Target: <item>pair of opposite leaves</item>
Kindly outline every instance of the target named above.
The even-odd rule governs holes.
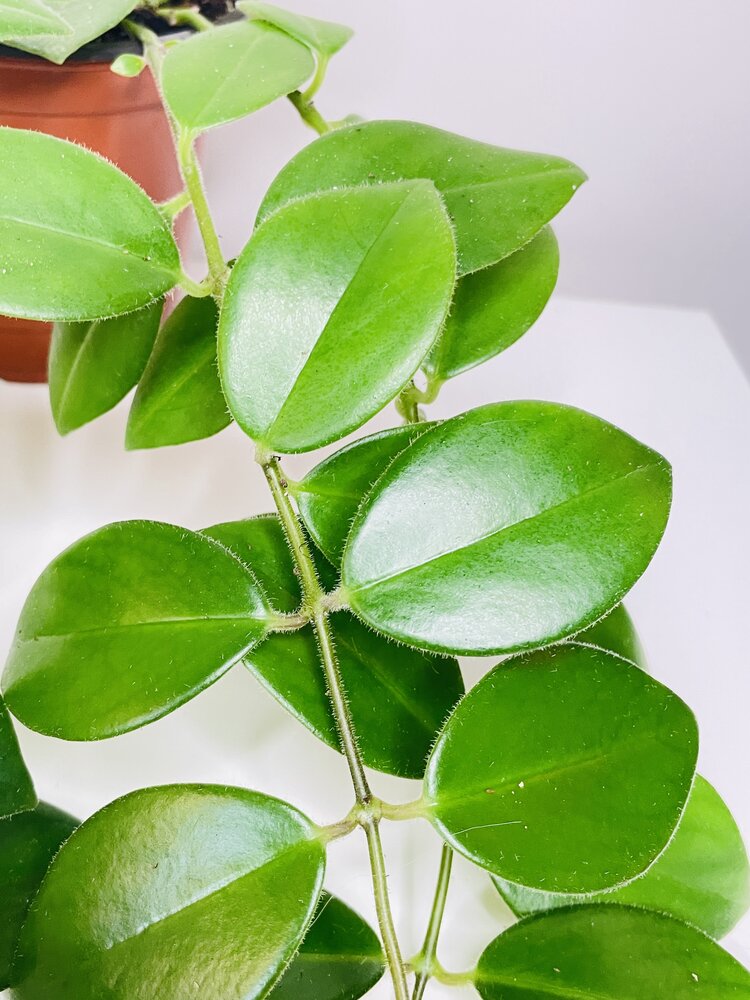
[[[260,226],[238,264],[228,292],[222,331],[221,368],[230,409],[247,431],[276,450],[306,450],[358,426],[398,392],[431,349],[453,295],[454,249],[443,197],[457,229],[460,270],[483,268],[460,279],[447,327],[425,365],[438,380],[486,359],[520,336],[537,317],[555,284],[557,257],[552,235],[540,230],[570,197],[583,175],[565,161],[493,148],[422,126],[384,122],[343,130],[312,144],[283,171],[269,193]],[[0,162],[8,181],[0,198],[0,217],[10,248],[0,279],[0,306],[6,313],[35,319],[89,320],[89,325],[58,330],[52,364],[53,405],[61,430],[70,430],[116,404],[142,375],[159,319],[149,302],[179,282],[179,262],[167,222],[131,181],[90,153],[48,137],[5,129],[0,134]],[[212,323],[198,315],[205,328],[198,357],[188,366],[174,366],[178,354],[165,342],[178,339],[172,327],[150,365],[141,413],[134,414],[132,444],[142,446],[186,440],[189,429],[171,427],[170,401],[178,387],[180,408],[217,416],[192,422],[196,436],[213,433],[228,421],[211,358]],[[331,157],[342,174],[326,178],[319,167]],[[266,319],[249,330],[245,319],[259,309]],[[70,212],[85,190],[86,216]],[[122,364],[123,343],[130,336],[136,347]],[[71,198],[51,197],[63,182]],[[344,385],[352,391],[333,399],[331,393]],[[109,322],[102,317],[130,313]],[[138,307],[152,309],[141,318]]]

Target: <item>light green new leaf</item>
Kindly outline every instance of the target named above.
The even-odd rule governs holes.
[[[392,428],[358,440],[337,452],[311,470],[300,483],[290,484],[306,526],[318,546],[334,565],[339,565],[354,516],[363,499],[378,478],[401,452],[434,424],[428,423]]]
[[[0,898],[2,902],[0,909],[0,991],[10,986],[12,964],[22,928],[32,901],[52,860],[62,844],[78,825],[78,821],[49,805],[41,803],[37,808],[0,821]]]
[[[260,221],[293,199],[337,187],[422,178],[431,179],[444,199],[456,230],[460,275],[482,269],[515,252],[533,238],[567,203],[586,178],[580,169],[562,158],[499,148],[417,123],[398,121],[380,121],[358,124],[329,133],[303,149],[281,170],[267,193],[259,213]]]
[[[162,83],[166,100],[177,121],[185,128],[197,132],[249,115],[301,86],[314,72],[314,61],[309,49],[286,33],[266,23],[243,20],[205,32],[169,49],[163,64]]]
[[[36,132],[0,127],[0,311],[6,315],[35,320],[87,322],[133,311],[160,297],[177,284],[181,272],[178,252],[167,221],[139,186],[111,163],[77,145]]]
[[[593,896],[579,896],[538,891],[495,878],[498,890],[514,912],[521,916],[571,905],[598,902],[629,904],[665,913],[698,927],[717,940],[728,933],[750,907],[750,871],[747,854],[738,828],[730,812],[719,795],[706,780],[698,775],[676,833],[664,852],[644,875],[620,888]]]
[[[138,5],[136,0],[0,0],[0,42],[7,45],[41,56],[59,65],[82,46],[102,35],[121,21]]]
[[[425,776],[425,798],[431,818],[444,839],[471,860],[507,880],[553,892],[589,893],[616,885],[641,874],[664,849],[680,819],[692,785],[698,748],[697,726],[691,712],[679,698],[634,665],[610,653],[579,646],[563,645],[510,659],[498,665],[459,703],[434,748]]]
[[[634,624],[625,607],[621,604],[599,621],[565,641],[569,645],[582,644],[592,648],[614,653],[628,660],[642,669],[647,670],[647,660]]]
[[[100,320],[89,323],[57,323],[53,330],[49,361],[49,378],[50,400],[56,427],[61,434],[66,434],[97,418],[120,402],[139,380],[146,366],[158,330],[163,304],[160,300],[135,312],[107,320]]]
[[[258,793],[217,786],[176,786],[135,791],[99,812],[76,831],[53,862],[23,930],[14,979],[14,1000],[185,1000],[210,997],[225,1000],[258,1000],[265,997],[297,949],[318,902],[324,867],[324,852],[311,821],[287,804]]]
[[[411,378],[435,340],[445,317],[454,287],[455,255],[452,231],[439,195],[427,180],[325,192],[287,205],[258,228],[236,263],[229,280],[219,327],[219,364],[226,398],[237,423],[257,442],[282,453],[306,451],[326,444],[357,428],[391,400]]]
[[[220,545],[201,535],[171,525],[143,520],[110,524],[75,543],[52,562],[37,581],[26,602],[4,674],[4,690],[9,709],[26,725],[37,731],[69,740],[100,740],[144,725],[177,708],[216,680],[264,636],[268,617],[261,592],[251,573]]]
[[[222,391],[217,366],[217,333],[218,311],[214,299],[185,297],[168,318],[160,331],[134,399],[127,426],[126,445],[128,449],[151,448],[179,444],[211,436],[229,425],[231,420]]]
[[[445,719],[464,691],[463,682],[457,662],[453,658],[435,657],[389,641],[363,626],[346,612],[331,617],[342,680],[346,690],[362,756],[366,766],[406,778],[422,778],[428,754]],[[286,709],[327,745],[340,752],[341,746],[311,625],[298,631],[275,633],[244,658],[249,669]],[[271,516],[218,525],[206,532],[252,568],[274,609],[293,613],[301,604],[299,581],[277,517]],[[335,573],[322,557],[317,560],[325,586],[335,585]]]
[[[344,592],[353,611],[377,629],[404,641],[443,652],[474,654],[509,652],[554,642],[598,620],[621,600],[649,564],[665,529],[671,497],[671,471],[664,458],[606,422],[584,412],[557,404],[526,401],[487,405],[444,422],[425,433],[393,462],[358,511],[341,564]]]
[[[466,276],[459,281],[446,325],[435,347],[421,367],[434,380],[444,381],[488,360],[510,347],[537,321],[553,292],[557,279],[559,260],[557,242],[551,229],[547,226],[526,246],[486,269]]]
[[[354,33],[352,29],[344,25],[308,17],[285,10],[273,4],[251,0],[239,0],[236,7],[252,20],[261,20],[273,25],[325,57],[330,57],[337,53],[350,39]]]
[[[0,698],[0,818],[32,809],[37,803],[37,799],[32,781],[21,754],[14,728],[2,698]]]
[[[494,940],[481,956],[474,983],[483,1000],[535,1000],[548,997],[560,1000],[705,1000],[746,1000],[750,995],[750,973],[700,931],[666,916],[633,908],[613,905],[595,905],[562,910],[529,919],[515,925]]]
[[[385,960],[378,937],[362,918],[339,900],[323,892],[316,914],[298,953],[272,993],[273,1000],[356,1000],[366,994],[382,977],[385,967]]]

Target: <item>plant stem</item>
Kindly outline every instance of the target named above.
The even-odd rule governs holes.
[[[213,222],[203,183],[199,164],[195,152],[195,135],[189,131],[179,130],[178,135],[178,156],[181,172],[191,199],[205,248],[210,274],[219,289],[223,288],[227,270],[217,232]]]
[[[427,985],[435,969],[438,941],[446,904],[453,861],[453,853],[450,847],[444,845],[442,850],[438,880],[427,931],[420,955],[419,971],[417,973],[412,1000],[422,1000]]]
[[[200,13],[197,7],[191,8],[173,8],[158,6],[154,11],[165,19],[172,26],[183,26],[191,28],[197,31],[203,31],[212,29],[214,25],[209,19]]]
[[[320,135],[324,135],[332,130],[331,125],[325,120],[317,109],[312,101],[306,99],[300,91],[295,91],[287,96],[297,110],[300,116],[305,123]]]
[[[358,805],[357,822],[364,829],[368,846],[377,914],[385,952],[391,974],[396,1000],[410,1000],[403,961],[393,919],[387,882],[387,875],[379,827],[380,817],[379,803],[372,794],[357,743],[355,731],[340,672],[328,616],[328,608],[310,549],[288,494],[288,486],[277,458],[259,452],[258,460],[262,467],[298,571],[303,589],[303,610],[311,616],[316,633],[323,669],[344,755],[347,761]]]

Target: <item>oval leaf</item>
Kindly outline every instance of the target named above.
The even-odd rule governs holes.
[[[0,698],[0,817],[5,817],[31,809],[37,804],[37,799],[32,781],[21,754],[14,728],[2,698]]]
[[[440,330],[453,292],[455,259],[452,230],[434,185],[424,180],[329,192],[292,203],[268,219],[253,235],[232,271],[223,306],[219,330],[219,363],[227,402],[240,427],[257,442],[280,452],[299,452],[319,447],[354,430],[395,397],[415,372]]]
[[[0,991],[10,986],[12,964],[22,927],[32,901],[53,858],[79,823],[74,818],[42,802],[36,809],[0,821],[0,896],[2,903],[0,914]]]
[[[173,288],[181,274],[178,252],[168,224],[158,209],[137,184],[104,159],[77,145],[36,132],[0,128],[0,263],[0,313],[33,320],[90,321],[130,312],[151,302]]]
[[[198,132],[248,115],[296,89],[310,77],[314,70],[314,61],[308,49],[286,33],[268,24],[243,20],[201,33],[169,49],[163,65],[162,84],[166,100],[177,121],[187,129]]]
[[[647,670],[647,660],[633,622],[624,605],[618,605],[613,611],[590,627],[580,632],[565,643],[571,645],[583,645],[608,652],[612,652],[633,663],[642,669]]]
[[[613,886],[640,875],[664,849],[678,823],[689,794],[695,770],[698,740],[695,719],[681,700],[634,665],[601,650],[561,646],[502,662],[465,697],[449,720],[429,760],[424,791],[433,821],[446,840],[467,857],[499,876],[527,886],[558,892],[591,892]]]
[[[218,318],[217,306],[212,298],[187,298],[183,299],[162,327],[135,396],[128,420],[126,446],[130,449],[152,448],[179,444],[212,436],[228,426],[231,420],[223,394],[218,372],[216,335]]]
[[[747,854],[735,821],[722,799],[706,780],[697,776],[684,813],[674,836],[662,854],[644,875],[621,887],[596,896],[549,893],[527,888],[501,879],[495,879],[498,890],[514,912],[521,916],[571,905],[598,902],[629,904],[668,914],[702,929],[712,937],[721,938],[731,930],[750,907],[750,871]]]
[[[142,726],[177,708],[216,680],[265,635],[267,613],[259,587],[249,571],[216,542],[179,527],[154,522],[134,521],[110,524],[75,543],[50,564],[35,585],[24,607],[3,679],[8,707],[24,724],[37,731],[69,740],[103,739]]]
[[[325,858],[312,823],[290,806],[256,792],[213,786],[175,786],[137,791],[102,810],[75,832],[51,865],[22,934],[14,986],[16,1000],[131,1000],[149,997],[170,1000],[204,997],[240,1000],[263,998],[295,952],[312,915],[319,895]]]
[[[159,301],[133,313],[107,320],[100,320],[89,323],[57,323],[53,330],[49,362],[49,384],[51,405],[56,427],[61,434],[66,434],[97,418],[120,402],[139,380],[146,366],[158,330],[163,304]]]
[[[251,0],[239,0],[236,7],[252,20],[261,20],[274,25],[323,56],[329,57],[337,53],[350,39],[354,33],[352,29],[344,25],[308,17],[285,10],[273,4]]]
[[[357,514],[342,562],[342,581],[352,609],[369,624],[398,639],[445,652],[474,654],[509,652],[553,642],[593,623],[618,603],[647,567],[664,532],[671,498],[670,468],[662,457],[609,424],[583,411],[555,404],[526,401],[488,405],[446,421],[424,434],[390,466]]]
[[[273,992],[273,1000],[356,1000],[366,994],[382,977],[385,967],[385,959],[377,936],[361,917],[339,900],[324,892],[321,897],[317,912],[298,953]]]
[[[334,565],[339,565],[354,516],[363,499],[383,472],[401,452],[433,425],[429,422],[392,428],[356,441],[337,452],[311,470],[301,482],[290,485],[305,524],[318,546]]]
[[[0,0],[0,40],[4,44],[35,54],[59,64],[88,42],[98,38],[125,18],[137,5],[136,0],[96,0],[95,4],[78,2],[78,0]]]
[[[444,198],[455,227],[460,275],[482,269],[515,252],[533,238],[566,204],[586,178],[580,169],[562,158],[499,148],[417,123],[398,121],[378,121],[358,124],[329,133],[299,152],[274,180],[260,209],[259,221],[295,198],[338,187],[421,178],[431,179]]]
[[[745,1000],[750,994],[750,973],[700,931],[665,916],[627,907],[598,905],[567,909],[526,920],[510,928],[492,942],[481,957],[474,982],[483,1000],[515,1000],[519,997],[554,997],[560,1000],[640,1000],[644,997],[661,997],[667,1000]]]
[[[462,278],[458,283],[454,300],[446,325],[435,347],[422,366],[431,379],[444,381],[488,360],[510,347],[537,321],[552,294],[557,280],[559,257],[557,242],[551,229],[546,227],[529,244],[490,267]]]
[[[360,624],[346,612],[331,617],[340,669],[363,759],[368,767],[407,778],[422,778],[427,757],[444,720],[463,693],[463,680],[456,660],[428,655],[408,647],[394,644]],[[244,658],[248,668],[279,702],[327,745],[340,752],[341,747],[312,626],[297,631],[276,633]],[[275,609],[290,613],[300,607],[301,595],[298,579],[277,517],[272,516],[214,526],[206,533],[228,547],[253,570]],[[318,561],[327,584],[335,578],[321,557]]]

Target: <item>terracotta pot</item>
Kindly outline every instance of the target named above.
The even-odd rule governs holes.
[[[108,67],[118,51],[100,49],[59,67],[38,58],[9,54],[11,50],[3,49],[0,58],[0,125],[35,130],[79,143],[105,156],[136,180],[153,199],[162,201],[178,193],[181,185],[168,123],[151,74],[147,70],[138,77],[126,79],[112,73]],[[46,368],[51,328],[49,324],[0,317],[0,378],[13,381],[42,382],[46,380]]]

